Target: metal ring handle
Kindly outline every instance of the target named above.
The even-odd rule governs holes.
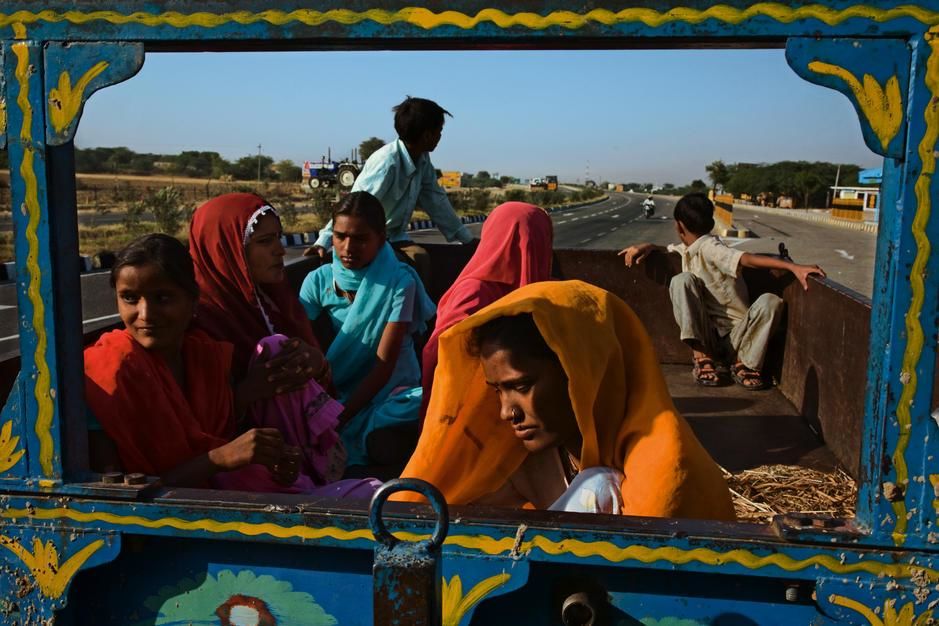
[[[441,492],[433,485],[425,481],[414,478],[399,478],[386,482],[376,491],[371,500],[369,514],[369,523],[372,531],[377,541],[390,548],[400,542],[387,529],[382,518],[382,509],[389,496],[395,493],[403,491],[415,491],[425,496],[433,509],[436,516],[436,525],[430,541],[432,549],[438,549],[443,543],[448,532],[449,522],[449,516],[447,504]]]

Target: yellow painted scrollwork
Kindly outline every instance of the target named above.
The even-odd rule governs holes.
[[[73,88],[68,70],[61,72],[57,87],[50,90],[48,98],[49,102],[49,113],[53,128],[58,133],[63,132],[76,117],[83,101],[84,93],[90,81],[102,73],[108,66],[108,62],[102,61],[97,63],[84,73]]]
[[[833,594],[829,597],[829,601],[833,604],[851,609],[865,618],[870,626],[925,626],[933,623],[933,610],[925,610],[917,616],[914,603],[910,602],[904,605],[897,612],[895,600],[890,599],[885,602],[883,608],[883,617],[878,616],[876,612],[862,603],[847,597]]]
[[[104,545],[104,541],[99,539],[91,542],[60,565],[60,557],[57,549],[51,540],[43,544],[39,538],[33,538],[33,548],[31,552],[18,541],[4,535],[0,535],[0,545],[16,555],[31,573],[36,584],[44,596],[51,599],[57,599],[63,594],[69,582],[87,560],[99,549]]]
[[[899,131],[903,120],[902,100],[897,76],[890,77],[882,87],[871,74],[864,74],[862,82],[848,70],[836,65],[820,61],[809,62],[808,68],[818,74],[834,76],[844,81],[850,88],[869,123],[885,150]]]
[[[651,27],[660,27],[675,23],[699,24],[711,19],[726,24],[738,24],[761,18],[787,24],[799,20],[818,20],[832,27],[851,19],[861,18],[883,23],[894,20],[911,19],[924,24],[934,24],[939,18],[939,11],[909,3],[901,6],[882,8],[876,3],[851,5],[843,8],[828,7],[820,3],[794,7],[778,2],[756,2],[740,8],[718,3],[704,8],[675,6],[664,11],[643,7],[628,7],[615,12],[605,9],[593,9],[582,13],[565,10],[553,11],[546,15],[530,12],[508,13],[496,8],[485,8],[474,14],[451,10],[436,12],[423,7],[404,7],[395,11],[383,9],[369,9],[358,11],[344,8],[321,11],[306,9],[287,11],[272,9],[257,12],[241,11],[218,14],[204,11],[185,13],[174,11],[156,13],[139,10],[127,13],[111,10],[32,11],[22,10],[11,13],[0,12],[0,28],[16,22],[31,24],[62,22],[78,25],[101,22],[118,25],[133,24],[147,27],[212,28],[233,24],[244,25],[261,24],[279,26],[298,24],[317,26],[328,23],[350,25],[368,21],[386,26],[405,23],[429,30],[445,26],[469,29],[488,23],[504,28],[519,27],[535,30],[557,27],[573,30],[597,24],[612,26],[622,24],[641,23]]]
[[[510,579],[510,574],[502,573],[485,579],[477,584],[464,596],[462,592],[462,582],[459,575],[454,575],[449,583],[444,577],[442,585],[443,626],[458,626],[466,613],[474,606],[500,586],[504,585]]]

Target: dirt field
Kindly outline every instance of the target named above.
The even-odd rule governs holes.
[[[303,189],[298,181],[292,183],[195,179],[175,176],[144,176],[101,174],[76,174],[80,253],[92,256],[102,251],[119,249],[138,236],[158,230],[154,217],[147,210],[133,222],[127,221],[128,209],[141,204],[165,187],[175,187],[179,192],[179,203],[184,215],[173,235],[183,240],[187,239],[189,214],[206,200],[221,194],[240,191],[259,193],[279,209],[287,232],[309,232],[321,228],[330,214],[332,205],[339,197],[336,189],[311,191]],[[527,195],[527,186],[511,186],[509,190],[499,188],[450,190],[449,194],[455,210],[462,215],[485,214],[505,199],[506,192],[525,193],[525,197],[516,198],[546,206],[567,200],[566,195],[557,195],[551,199]],[[12,217],[10,211],[9,171],[0,169],[0,261],[12,260]],[[413,219],[428,219],[427,214],[419,210],[413,214]]]

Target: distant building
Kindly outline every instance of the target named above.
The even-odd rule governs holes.
[[[862,185],[881,185],[883,177],[883,172],[882,168],[873,168],[871,169],[861,170],[858,175],[859,183]]]
[[[848,186],[831,186],[832,194],[831,206],[832,216],[859,221],[876,221],[878,217],[880,188],[876,187]]]
[[[452,189],[460,188],[462,180],[462,172],[456,171],[443,171],[438,179],[438,184],[442,187]]]

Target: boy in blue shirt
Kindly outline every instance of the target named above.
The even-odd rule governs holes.
[[[402,260],[414,266],[426,284],[430,271],[429,257],[425,249],[413,243],[407,234],[407,228],[415,207],[419,205],[431,218],[449,242],[457,240],[465,244],[476,241],[456,214],[445,192],[438,183],[434,167],[428,155],[435,149],[441,138],[445,115],[452,115],[433,101],[421,98],[407,97],[402,103],[394,107],[394,123],[399,139],[384,146],[369,157],[351,191],[367,191],[380,200],[385,211],[388,240]],[[322,258],[331,247],[332,237],[332,220],[320,232],[313,249]]]

